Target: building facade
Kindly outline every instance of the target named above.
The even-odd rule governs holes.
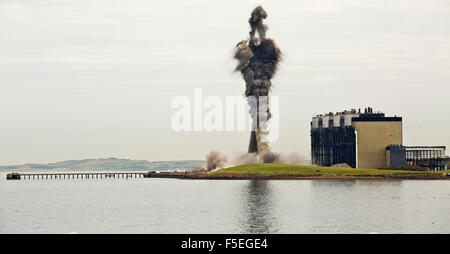
[[[449,163],[449,159],[446,155],[446,146],[389,146],[386,148],[387,154],[387,163],[388,167],[394,167],[407,165],[412,166],[418,166],[427,168],[432,171],[445,170],[447,169],[447,164]]]
[[[386,147],[390,145],[402,145],[402,117],[386,117],[384,113],[380,112],[375,112],[369,107],[362,112],[354,109],[347,111],[334,113],[330,113],[313,117],[311,124],[311,159],[313,164],[324,166],[331,166],[335,164],[345,163],[354,168],[383,168],[387,167],[387,158]]]
[[[407,165],[416,165],[429,168],[429,169],[434,171],[441,170],[447,170],[447,163],[449,163],[449,159],[446,155],[446,146],[405,146],[405,153],[406,161]]]

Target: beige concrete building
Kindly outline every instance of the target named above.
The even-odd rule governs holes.
[[[345,163],[354,168],[377,169],[411,166],[418,166],[428,168],[428,170],[445,170],[450,159],[446,154],[446,146],[403,146],[402,123],[402,117],[386,117],[384,113],[380,112],[375,112],[369,107],[363,111],[352,109],[348,111],[316,115],[311,122],[311,159],[313,164],[323,166],[330,166]]]
[[[390,145],[402,145],[402,123],[401,118],[395,117],[360,117],[352,120],[352,124],[356,134],[356,167],[359,168],[375,169],[388,167],[387,163],[391,160],[387,158],[386,147]]]
[[[387,168],[391,158],[387,158],[387,154],[386,147],[394,145],[402,145],[402,117],[386,117],[384,113],[380,112],[375,112],[369,107],[362,111],[353,109],[348,111],[318,115],[312,119],[311,126],[311,147],[312,163],[317,165],[326,166],[331,166],[336,164],[345,163],[354,168],[365,168],[370,169]]]

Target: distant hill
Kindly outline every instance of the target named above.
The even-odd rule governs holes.
[[[79,171],[88,170],[158,170],[162,171],[171,170],[184,170],[197,167],[205,167],[205,160],[168,161],[158,161],[136,160],[112,158],[101,158],[98,159],[71,160],[45,164],[29,164],[6,166],[0,166],[0,171],[25,170],[23,171],[42,170],[81,170]]]

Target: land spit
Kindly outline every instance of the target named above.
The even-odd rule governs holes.
[[[446,180],[450,179],[450,170],[436,171],[423,171],[403,170],[381,169],[363,169],[313,166],[309,165],[299,165],[277,164],[265,163],[267,164],[256,164],[242,165],[223,169],[212,172],[206,172],[186,173],[182,178],[195,179],[255,179],[274,180],[297,179],[406,179],[429,180],[435,179]]]
[[[324,167],[301,165],[275,164],[266,163],[264,164],[255,164],[243,165],[212,171],[190,172],[181,172],[177,171],[167,172],[152,171],[146,172],[85,172],[81,173],[77,172],[57,173],[11,173],[7,175],[7,180],[36,179],[81,179],[114,178],[165,178],[188,179],[210,179],[233,180],[287,180],[291,179],[295,180],[308,179],[344,179],[359,180],[382,179],[400,179],[423,180],[450,180],[450,170],[432,171],[390,170],[392,169],[362,169],[348,168]]]
[[[438,175],[403,175],[399,176],[385,175],[367,175],[363,176],[345,175],[334,176],[328,175],[264,175],[226,174],[188,174],[178,177],[180,179],[186,179],[223,180],[312,180],[317,179],[330,180],[334,179],[347,180],[367,180],[394,179],[401,180],[399,179],[408,180],[450,180],[450,176]]]

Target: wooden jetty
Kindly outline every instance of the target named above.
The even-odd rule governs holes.
[[[187,175],[189,175],[185,172],[153,172],[151,171],[145,174],[144,175],[145,178],[175,178],[179,179],[186,178]]]
[[[138,178],[142,178],[150,172],[57,172],[53,172],[51,173],[11,173],[7,174],[7,180],[30,180],[37,179],[35,180],[50,179],[121,179]]]

